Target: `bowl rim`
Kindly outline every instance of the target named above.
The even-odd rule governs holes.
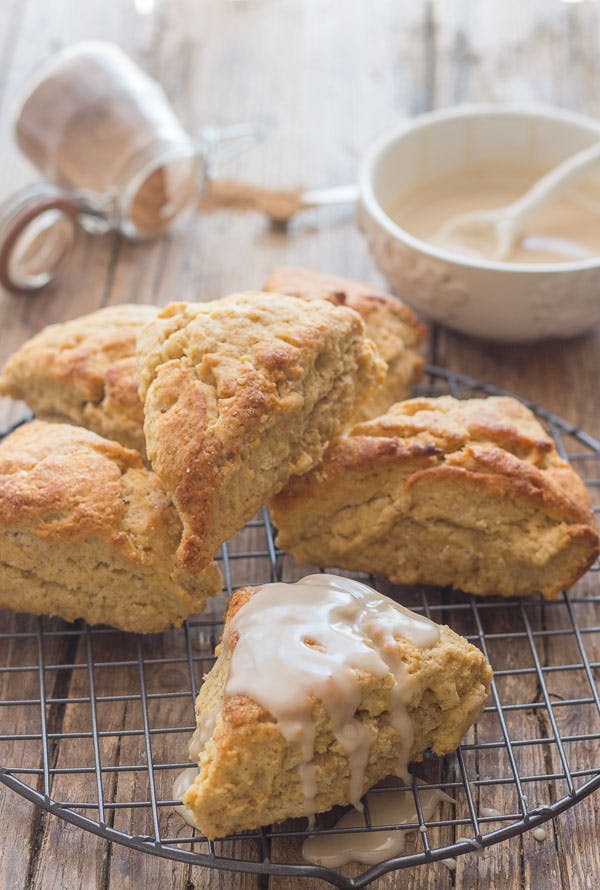
[[[543,104],[529,103],[465,103],[424,113],[414,117],[404,119],[394,128],[385,132],[373,142],[361,161],[358,180],[359,190],[359,201],[380,226],[396,239],[402,241],[412,248],[455,266],[509,273],[516,272],[529,274],[570,272],[596,269],[600,267],[600,255],[587,259],[545,263],[505,262],[467,257],[436,246],[411,234],[392,220],[376,198],[373,187],[374,172],[384,152],[410,132],[430,127],[447,120],[462,118],[467,119],[482,116],[519,116],[557,121],[588,129],[592,135],[595,131],[600,139],[600,120],[585,114]]]

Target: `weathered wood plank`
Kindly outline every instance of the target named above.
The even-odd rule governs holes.
[[[64,697],[69,683],[69,666],[73,648],[69,639],[61,635],[45,638],[40,655],[37,619],[0,611],[0,629],[3,634],[15,634],[14,638],[3,637],[0,641],[0,664],[4,670],[0,674],[0,701],[5,702],[17,700],[30,703],[18,705],[3,704],[0,711],[0,731],[4,734],[22,736],[33,735],[39,738],[0,741],[0,764],[15,770],[18,777],[39,792],[44,793],[44,762],[43,745],[40,736],[42,732],[42,717],[39,702],[42,695],[47,699]],[[29,887],[32,867],[37,851],[45,819],[44,815],[4,786],[0,786],[0,824],[2,828],[2,843],[0,847],[0,875],[6,887]],[[48,732],[61,731],[64,709],[60,705],[50,705],[46,710]],[[66,665],[65,670],[47,670],[42,691],[38,667],[42,658],[45,665]],[[56,746],[50,742],[47,751],[47,765],[51,770],[56,764]],[[16,672],[5,669],[12,667],[27,668]]]
[[[95,697],[97,701],[95,709],[99,731],[117,731],[123,724],[126,706],[122,701],[103,702],[102,697],[126,694],[129,690],[130,673],[125,669],[96,668],[94,672],[94,696],[91,695],[91,680],[88,665],[88,653],[92,661],[105,662],[114,659],[115,637],[112,633],[88,634],[84,631],[77,641],[77,647],[72,657],[74,665],[67,695],[71,701],[65,706],[61,731],[65,737],[57,743],[56,766],[61,771],[54,776],[51,793],[53,799],[69,805],[80,803],[99,803],[94,746],[90,737]],[[102,887],[105,876],[106,845],[95,836],[54,818],[47,818],[32,868],[31,889],[68,887],[74,890],[83,890],[92,886]],[[120,738],[116,735],[100,739],[98,767],[103,769],[113,767],[119,763]],[[110,803],[114,794],[115,774],[107,771],[101,781],[103,799]],[[111,811],[76,807],[77,811],[95,820],[110,822]],[[83,738],[66,737],[77,733],[85,734]],[[69,772],[80,767],[87,772]],[[125,658],[127,648],[121,644]]]

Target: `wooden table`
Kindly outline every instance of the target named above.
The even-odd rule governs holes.
[[[550,103],[600,114],[600,5],[593,2],[459,0],[432,2],[293,0],[203,0],[138,0],[126,4],[103,0],[5,0],[0,6],[0,151],[3,193],[37,176],[17,152],[10,134],[15,95],[39,62],[63,46],[85,37],[114,39],[162,83],[192,133],[206,122],[229,123],[267,115],[274,123],[265,142],[222,171],[273,187],[340,184],[353,181],[361,154],[377,134],[407,115],[468,100],[520,100]],[[149,244],[133,245],[116,236],[82,237],[55,288],[30,297],[0,296],[0,361],[43,325],[116,303],[211,299],[239,289],[259,286],[273,264],[300,263],[336,273],[378,280],[365,246],[346,208],[307,214],[286,233],[272,231],[260,216],[223,213],[196,218],[184,230]],[[258,888],[257,878],[206,872],[114,847],[37,811],[11,792],[0,789],[0,888],[124,890],[128,888]],[[597,380],[600,369],[599,329],[574,340],[517,347],[483,344],[435,326],[427,345],[428,360],[497,384],[540,403],[597,436],[600,432]],[[598,796],[556,821],[544,846],[520,837],[490,850],[483,858],[459,857],[454,875],[439,866],[388,876],[372,885],[379,890],[394,887],[595,890],[600,884]],[[270,890],[324,886],[318,882],[271,878]],[[0,403],[0,423],[19,416],[23,406]]]

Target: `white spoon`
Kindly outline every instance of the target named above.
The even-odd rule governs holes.
[[[505,260],[516,240],[531,216],[568,184],[595,166],[600,160],[600,143],[596,143],[565,160],[535,183],[527,192],[514,202],[504,207],[491,210],[478,210],[463,214],[451,219],[441,227],[432,240],[441,246],[456,248],[460,244],[461,236],[465,239],[476,237],[483,242],[485,238],[492,248],[485,253],[491,260]]]

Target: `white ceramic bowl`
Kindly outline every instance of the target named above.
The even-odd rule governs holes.
[[[600,320],[600,258],[545,264],[498,262],[465,258],[416,238],[393,221],[384,210],[420,184],[473,167],[525,165],[546,170],[600,138],[600,122],[572,112],[528,106],[469,105],[427,114],[406,122],[379,140],[366,155],[360,172],[358,217],[376,264],[397,295],[427,317],[468,334],[497,341],[524,342],[550,337],[568,337],[580,334]],[[600,169],[594,180],[600,184]]]

